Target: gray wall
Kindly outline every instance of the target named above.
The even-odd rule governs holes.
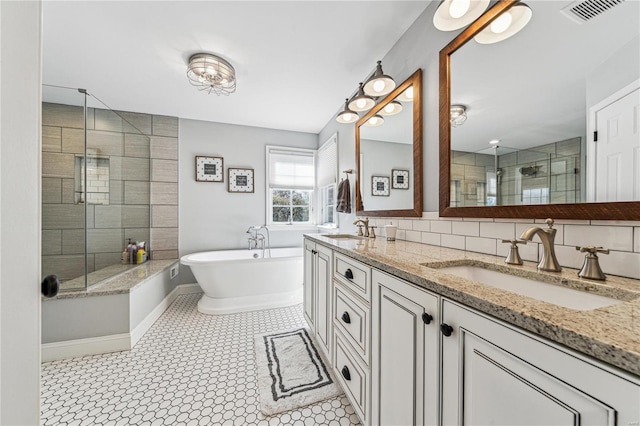
[[[180,255],[203,251],[247,248],[246,232],[248,226],[264,224],[266,219],[265,205],[266,201],[266,186],[265,175],[266,145],[273,145],[317,149],[318,139],[316,134],[285,131],[193,120],[180,119],[179,170],[179,201]],[[207,155],[224,157],[224,182],[195,182],[195,155]],[[254,193],[228,193],[227,169],[229,168],[254,168]],[[302,246],[302,231],[271,230],[271,247]],[[182,267],[180,283],[195,283],[195,279],[187,267]]]
[[[587,93],[586,97],[587,109],[593,106],[618,90],[635,81],[640,73],[640,36],[637,36],[624,46],[612,54],[609,59],[600,66],[593,70],[587,77],[586,85]]]
[[[423,199],[423,211],[438,211],[439,160],[438,135],[439,122],[438,117],[439,102],[438,83],[439,51],[455,36],[457,32],[442,32],[434,28],[432,18],[438,3],[433,1],[425,10],[382,60],[383,68],[386,74],[393,76],[397,83],[401,83],[420,67],[423,71],[423,164],[424,176]],[[346,125],[337,123],[333,116],[319,134],[319,140],[324,141],[335,132],[339,132],[339,170],[355,166],[355,124]],[[343,220],[344,215],[341,214],[340,227],[342,231],[354,230],[352,224],[355,214],[350,215]],[[336,114],[340,111],[340,105],[337,101]],[[357,87],[354,82],[354,92]]]
[[[365,210],[381,210],[393,208],[398,209],[413,209],[413,164],[402,164],[403,160],[411,162],[413,158],[413,148],[412,144],[407,144],[361,139],[361,154],[363,158],[361,165],[363,169],[363,186],[361,190]],[[372,176],[386,176],[390,177],[389,196],[372,196]],[[392,189],[392,169],[409,170],[409,189]]]

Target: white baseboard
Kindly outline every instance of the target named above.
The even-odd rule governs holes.
[[[59,342],[47,343],[41,345],[41,361],[46,362],[63,359],[129,350],[137,343],[163,313],[176,299],[179,295],[201,293],[202,291],[199,285],[197,283],[179,285],[160,302],[154,310],[150,313],[129,333],[71,340]]]
[[[192,294],[196,294],[203,293],[202,289],[199,284],[195,283],[192,283],[188,284],[182,284],[178,286],[177,285],[178,294],[181,295]]]
[[[113,335],[49,343],[41,345],[41,361],[45,362],[76,357],[122,351],[131,349],[131,338],[130,333],[125,333],[121,334]]]
[[[159,303],[130,333],[131,339],[131,345],[129,349],[134,347],[136,343],[140,340],[162,314],[177,298],[179,294],[178,286]]]

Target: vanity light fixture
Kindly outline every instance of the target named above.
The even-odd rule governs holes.
[[[401,93],[396,99],[397,101],[406,102],[413,102],[414,95],[413,90],[413,86],[409,86],[406,90]]]
[[[384,74],[381,65],[381,61],[377,61],[377,65],[373,75],[370,77],[364,85],[364,93],[370,96],[374,97],[378,97],[386,95],[392,91],[396,86],[395,81],[389,76]]]
[[[439,5],[434,16],[433,21],[436,28],[442,31],[453,31],[464,27],[470,24],[482,15],[489,5],[490,0],[443,0]]]
[[[384,107],[379,111],[379,115],[386,116],[390,116],[395,115],[399,113],[403,110],[403,107],[401,103],[395,100],[390,102]]]
[[[206,53],[199,53],[191,56],[188,63],[187,74],[190,83],[195,86],[200,91],[204,91],[209,94],[214,93],[218,95],[222,94],[227,96],[236,91],[236,75],[234,67],[227,61],[215,55]]]
[[[376,114],[369,118],[364,124],[364,126],[373,127],[381,126],[384,122],[384,118],[380,115]]]
[[[363,82],[359,83],[359,88],[356,95],[348,104],[348,106],[351,110],[359,112],[366,111],[370,110],[376,103],[372,97],[365,94],[363,88]]]
[[[493,44],[504,40],[516,34],[526,26],[532,17],[532,11],[529,6],[523,3],[518,3],[501,14],[495,19],[484,29],[475,36],[474,40],[481,44]]]
[[[349,102],[348,97],[345,101],[345,106],[344,110],[339,113],[336,118],[336,121],[343,124],[349,124],[354,122],[359,119],[359,115],[355,112],[350,109],[348,104]]]
[[[462,125],[467,119],[466,111],[466,107],[462,105],[451,105],[450,110],[450,122],[452,127],[458,127]]]

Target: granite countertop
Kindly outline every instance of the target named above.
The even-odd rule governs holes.
[[[361,240],[328,238],[319,234],[306,234],[308,238],[364,263],[485,313],[631,373],[640,377],[640,280],[610,276],[603,282],[578,278],[576,269],[565,268],[559,273],[537,271],[537,263],[527,262],[521,266],[505,265],[503,257],[494,256],[405,241],[388,242],[382,238]],[[586,311],[575,310],[496,288],[452,275],[437,269],[443,266],[472,265],[573,288],[621,300],[622,303]]]
[[[101,281],[94,285],[90,285],[86,290],[60,291],[55,297],[51,298],[42,297],[42,301],[100,296],[129,293],[145,281],[161,273],[179,261],[176,259],[170,259],[168,260],[150,260],[133,268],[129,267],[123,272],[119,273]]]

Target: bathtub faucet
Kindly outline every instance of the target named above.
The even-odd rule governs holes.
[[[248,250],[257,249],[262,250],[263,259],[265,254],[265,249],[268,250],[269,256],[271,258],[271,253],[269,239],[269,231],[266,225],[260,225],[256,226],[251,226],[247,229],[246,233],[250,235],[248,238]],[[263,229],[266,233],[266,239],[264,234],[259,232],[263,231]]]

